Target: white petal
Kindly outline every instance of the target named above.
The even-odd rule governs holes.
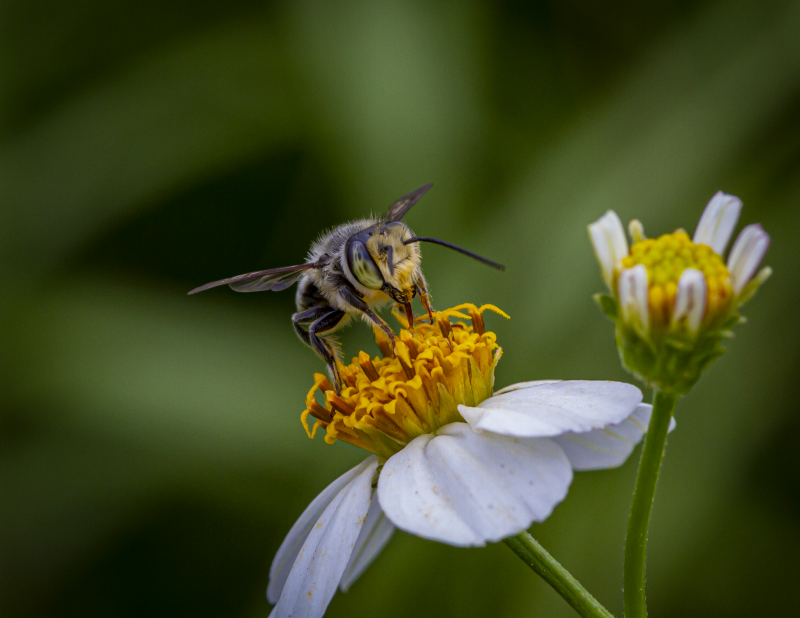
[[[381,471],[378,482],[377,496],[382,508],[394,525],[402,529],[426,538],[460,546],[481,545],[483,540],[460,519],[453,506],[441,493],[441,487],[427,458],[425,450],[427,446],[434,438],[434,434],[425,434],[414,439],[401,451],[388,460]],[[420,532],[414,523],[423,518],[426,524],[425,530]]]
[[[480,403],[477,407],[459,406],[460,414],[475,430],[522,438],[547,437],[558,435],[569,431],[582,432],[620,422],[632,413],[643,398],[641,391],[631,384],[608,381],[577,381],[546,382],[496,395]]]
[[[561,448],[549,439],[517,439],[475,432],[465,423],[452,423],[440,429],[437,436],[427,435],[418,437],[389,459],[381,472],[378,484],[378,498],[387,516],[397,527],[421,537],[457,546],[481,546],[488,542],[497,541],[525,530],[534,522],[543,521],[566,495],[572,476],[571,467]]]
[[[562,380],[538,380],[536,381],[530,381],[513,384],[505,387],[499,390],[494,392],[494,396],[496,396],[509,392],[540,385],[541,384],[551,384],[556,383]]]
[[[706,306],[706,282],[704,274],[697,269],[686,268],[679,278],[672,320],[673,325],[686,318],[689,329],[696,332],[701,325]]]
[[[372,482],[378,463],[376,457],[369,457],[367,466],[361,465],[362,471],[338,492],[312,527],[293,564],[276,606],[271,615],[277,618],[321,618],[334,594],[352,554],[354,546],[367,516],[372,496]]]
[[[694,244],[704,244],[709,246],[717,253],[721,255],[724,251],[738,220],[743,203],[736,197],[719,191],[713,196],[705,208],[696,229],[693,239]]]
[[[644,435],[649,424],[653,406],[641,403],[630,417],[618,424],[584,433],[568,433],[552,439],[563,448],[574,470],[591,470],[613,468],[623,464]],[[673,417],[670,424],[669,431],[675,428],[675,421]]]
[[[600,264],[602,275],[609,288],[613,292],[613,280],[614,270],[619,267],[621,260],[628,255],[628,245],[622,224],[617,214],[610,209],[600,219],[589,225],[589,235],[597,258]]]
[[[648,273],[644,265],[640,264],[622,271],[619,277],[618,286],[618,295],[622,316],[625,321],[633,324],[642,335],[646,336],[649,329]]]
[[[738,295],[752,277],[764,256],[770,244],[770,236],[757,224],[752,224],[744,227],[734,244],[728,259],[728,268],[733,280],[734,293]]]
[[[370,506],[365,523],[356,542],[351,558],[342,577],[340,588],[341,592],[346,592],[380,552],[390,539],[394,532],[395,528],[382,510],[378,499],[373,499]]]
[[[271,565],[267,593],[267,599],[272,604],[277,603],[296,558],[312,527],[318,520],[322,513],[344,487],[378,459],[375,457],[368,457],[365,461],[342,475],[325,488],[309,505],[292,527],[282,543]]]

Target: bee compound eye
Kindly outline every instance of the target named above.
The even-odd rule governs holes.
[[[380,271],[368,251],[364,243],[360,241],[351,241],[347,249],[347,258],[348,266],[353,275],[359,283],[365,287],[378,290],[383,287],[384,281]]]

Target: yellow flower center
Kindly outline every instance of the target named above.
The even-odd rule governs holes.
[[[733,292],[730,274],[720,255],[716,254],[711,247],[703,244],[694,244],[684,230],[679,230],[671,234],[665,234],[656,239],[641,240],[633,245],[629,255],[622,260],[622,268],[630,268],[642,263],[647,269],[649,286],[649,307],[651,316],[654,320],[663,324],[669,323],[675,303],[679,278],[686,268],[695,268],[704,274],[707,288],[706,316],[715,315],[728,307],[733,297]]]
[[[458,409],[459,404],[474,406],[492,395],[495,368],[502,353],[494,333],[485,331],[483,312],[488,309],[508,318],[506,314],[492,305],[465,304],[434,314],[436,323],[430,324],[419,318],[411,328],[401,330],[393,353],[388,340],[378,328],[375,333],[382,356],[372,358],[362,350],[350,365],[338,367],[344,383],[339,397],[327,377],[317,372],[314,385],[306,396],[306,408],[301,415],[301,420],[310,439],[321,426],[326,432],[325,440],[329,445],[340,439],[388,459],[417,436],[430,433],[449,423],[463,421]],[[451,317],[472,321],[471,325],[450,321]],[[311,430],[308,425],[309,415],[317,420]]]

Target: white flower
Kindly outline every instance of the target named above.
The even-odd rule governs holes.
[[[614,467],[624,462],[649,425],[651,406],[642,403],[642,394],[634,385],[616,382],[565,381],[540,381],[513,385],[474,405],[458,405],[458,411],[465,422],[453,422],[413,438],[382,464],[374,454],[328,486],[308,507],[286,537],[272,565],[267,597],[275,605],[273,618],[321,617],[338,587],[345,591],[387,543],[396,527],[421,537],[457,546],[481,546],[522,532],[534,522],[542,522],[566,495],[574,471]]]
[[[769,235],[757,224],[746,226],[737,238],[726,264],[721,260],[740,215],[742,202],[736,197],[718,191],[704,209],[692,239],[682,230],[653,239],[645,239],[642,224],[634,220],[631,225],[635,243],[629,250],[621,220],[612,210],[589,226],[589,235],[601,269],[601,273],[611,292],[618,297],[623,319],[636,320],[636,328],[646,335],[649,323],[648,313],[655,325],[678,327],[685,317],[689,331],[698,332],[705,317],[714,317],[737,307],[748,298],[743,292],[755,273],[769,246]],[[769,276],[770,270],[763,270],[756,283],[761,283]]]
[[[640,221],[632,221],[630,227],[633,244],[629,250],[619,217],[611,211],[589,226],[589,235],[600,265],[603,278],[612,293],[610,297],[596,296],[601,308],[617,325],[617,342],[625,366],[644,381],[685,393],[696,381],[706,366],[723,352],[721,342],[739,318],[737,309],[751,297],[772,272],[766,267],[756,276],[756,271],[771,241],[760,225],[745,226],[734,244],[726,264],[723,255],[732,235],[742,208],[742,202],[737,197],[718,192],[708,203],[702,214],[692,239],[681,229],[654,239],[647,239]]]

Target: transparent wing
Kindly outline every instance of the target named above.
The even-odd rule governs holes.
[[[280,274],[266,275],[254,280],[240,281],[228,284],[234,291],[241,292],[253,292],[270,290],[275,291],[280,291],[289,287],[295,283],[302,275],[304,271],[297,271]]]
[[[432,183],[428,183],[412,192],[407,194],[400,198],[390,206],[386,216],[386,220],[391,222],[401,220],[411,207],[432,187]]]
[[[311,263],[253,272],[205,284],[189,292],[190,295],[223,285],[228,285],[237,292],[253,292],[269,290],[278,291],[288,288],[296,282],[306,270],[322,267],[326,262],[319,261]]]

